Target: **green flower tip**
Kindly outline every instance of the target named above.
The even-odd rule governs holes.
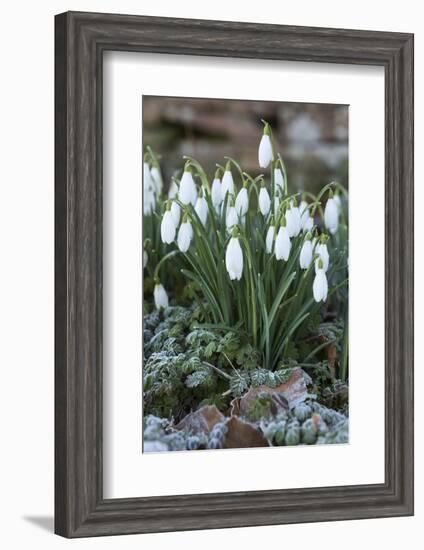
[[[231,171],[231,162],[232,161],[228,160],[225,166],[225,171]]]
[[[190,161],[186,161],[184,168],[184,172],[191,172],[191,168]]]
[[[238,238],[239,236],[239,229],[238,225],[234,225],[231,232],[231,237],[234,238]]]
[[[150,155],[147,151],[144,155],[144,162],[146,163],[150,163]]]
[[[167,200],[166,203],[166,211],[170,211],[171,209],[172,202],[171,200]]]
[[[308,231],[305,237],[305,240],[311,240],[312,236],[310,232],[311,231]]]
[[[263,119],[261,119],[261,120],[264,125],[264,127],[263,134],[266,135],[270,136],[271,134],[271,128],[268,122]]]
[[[220,170],[219,166],[215,172],[214,178],[217,179],[221,179],[221,168]]]
[[[286,227],[287,224],[285,215],[283,215],[281,219],[280,225],[282,226],[280,227]]]
[[[319,269],[323,269],[323,262],[321,256],[318,260],[318,267]]]

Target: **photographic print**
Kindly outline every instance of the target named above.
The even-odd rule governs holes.
[[[143,96],[143,172],[142,176],[143,214],[143,452],[160,452],[349,443],[348,234],[348,105]]]

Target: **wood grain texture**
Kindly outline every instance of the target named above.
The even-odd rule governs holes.
[[[55,532],[66,537],[73,537],[278,524],[413,515],[413,34],[332,29],[70,12],[56,16],[55,61],[55,232],[55,321]],[[385,381],[386,424],[385,437],[385,484],[371,485],[104,500],[102,486],[102,86],[102,58],[104,50],[117,50],[230,57],[379,65],[385,67],[385,146],[386,162],[385,185]]]

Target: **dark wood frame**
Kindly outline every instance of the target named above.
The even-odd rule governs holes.
[[[413,515],[413,34],[332,29],[68,12],[55,18],[55,277],[56,289],[55,324],[55,532],[63,536],[73,537],[276,524]],[[105,50],[113,50],[372,65],[383,66],[385,71],[385,309],[385,483],[367,485],[105,500],[102,495],[102,55]]]

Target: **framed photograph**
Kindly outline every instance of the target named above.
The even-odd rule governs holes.
[[[69,12],[55,16],[55,279],[55,531],[64,537],[78,537],[413,515],[413,34]]]

